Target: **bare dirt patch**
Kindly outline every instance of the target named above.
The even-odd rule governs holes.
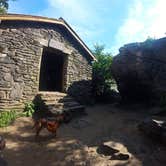
[[[5,159],[9,166],[74,166],[126,166],[166,166],[166,160],[165,156],[166,152],[166,148],[158,143],[153,143],[150,139],[145,137],[137,130],[137,125],[141,119],[151,116],[147,114],[145,109],[141,108],[137,110],[133,107],[126,109],[119,108],[113,105],[99,105],[92,107],[88,107],[85,112],[89,115],[75,119],[71,123],[62,125],[57,132],[57,137],[55,138],[44,129],[41,133],[40,139],[37,143],[34,138],[35,133],[32,129],[33,123],[31,118],[20,118],[15,121],[14,124],[6,128],[0,129],[0,135],[4,136],[7,143],[6,148],[3,153]],[[102,144],[107,145],[123,154],[129,154],[129,160],[110,160],[111,156],[107,156],[97,153],[97,148]]]

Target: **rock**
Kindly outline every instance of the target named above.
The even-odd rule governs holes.
[[[119,152],[119,150],[113,148],[106,145],[102,145],[104,144],[98,146],[100,147],[97,148],[97,152],[98,154],[102,154],[106,156],[109,156]]]
[[[154,115],[160,115],[161,113],[161,115],[166,111],[164,110],[160,107],[153,107],[155,108],[151,108],[149,111],[149,114]]]
[[[159,121],[151,119],[145,119],[145,120],[141,122],[138,126],[138,129],[144,133],[145,135],[154,140],[160,142],[164,144],[166,144],[166,122],[164,121]]]
[[[128,154],[118,153],[120,154],[115,154],[112,156],[111,156],[110,160],[128,160],[130,156]]]
[[[118,89],[123,99],[128,100],[139,100],[148,101],[153,99],[160,98],[165,92],[166,94],[166,38],[162,38],[157,40],[146,41],[142,43],[134,43],[126,45],[119,50],[120,52],[118,55],[113,58],[113,61],[111,71],[117,83]]]
[[[158,123],[151,119],[147,119],[145,120],[138,125],[139,130],[141,131],[146,135],[153,138],[158,139],[160,137],[161,137],[162,128],[161,127]]]

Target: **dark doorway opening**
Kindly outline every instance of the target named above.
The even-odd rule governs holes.
[[[39,91],[57,91],[62,92],[63,90],[63,84],[64,66],[64,62],[65,58],[64,54],[56,50],[49,48],[44,48],[41,63],[40,74]]]

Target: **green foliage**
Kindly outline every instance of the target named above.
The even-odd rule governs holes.
[[[1,7],[0,8],[0,14],[5,14],[7,12],[5,8]]]
[[[4,14],[8,12],[7,11],[9,7],[9,0],[0,0],[0,14]],[[15,0],[11,0],[13,1]]]
[[[18,112],[14,110],[7,110],[0,112],[0,127],[5,127],[10,125],[16,118],[24,116],[28,116],[26,117],[32,116],[33,112],[34,114],[35,108],[34,110],[35,106],[33,103],[30,102],[25,104],[24,112],[22,113]]]
[[[153,37],[148,36],[148,38],[144,41],[147,42],[152,42],[156,39]]]
[[[112,84],[114,83],[114,81],[112,77],[111,71],[111,67],[113,58],[111,54],[112,53],[105,53],[104,50],[104,46],[102,45],[98,45],[98,44],[94,46],[93,54],[94,54],[97,60],[97,61],[93,63],[93,92],[96,99],[99,98],[107,93],[110,93]]]
[[[35,111],[35,105],[31,102],[27,102],[29,103],[25,103],[25,106],[23,114],[24,115],[28,117],[32,116]]]
[[[5,127],[11,124],[17,117],[16,111],[14,110],[9,111],[5,110],[7,111],[0,112],[0,127]]]
[[[155,40],[155,38],[148,37],[144,42],[143,45],[145,49],[151,49],[153,45],[153,43]]]

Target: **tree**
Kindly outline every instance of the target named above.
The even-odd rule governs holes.
[[[97,61],[93,63],[93,92],[94,96],[97,100],[104,97],[107,94],[111,92],[111,86],[114,81],[112,76],[111,71],[112,60],[113,58],[111,53],[107,53],[103,50],[105,49],[104,45],[101,45],[98,44],[94,45],[94,50],[92,51],[95,56],[97,60]]]
[[[0,14],[4,14],[8,12],[7,11],[9,7],[9,0],[0,0]],[[13,1],[15,0],[11,0]]]

